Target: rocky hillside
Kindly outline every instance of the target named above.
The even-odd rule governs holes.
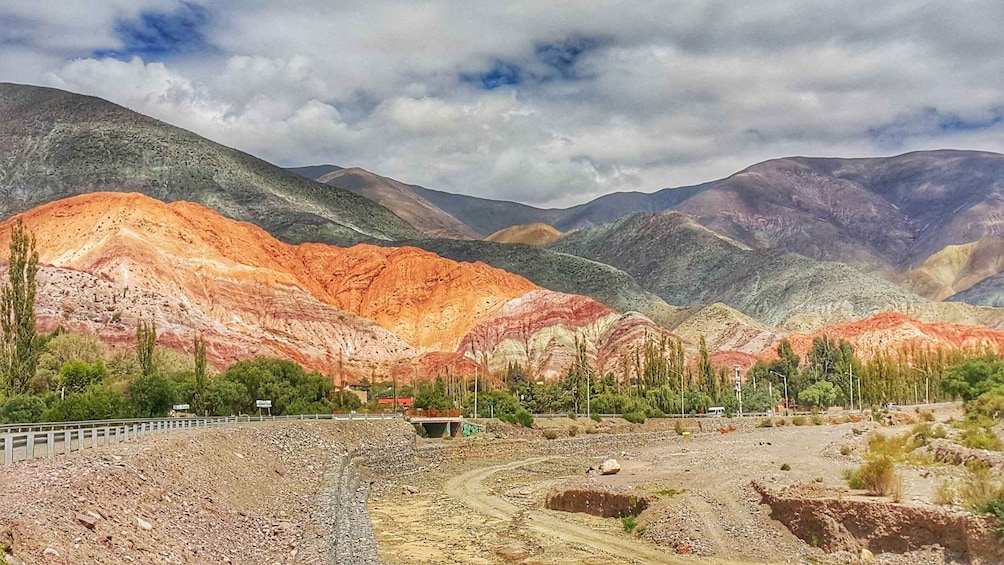
[[[532,378],[554,379],[562,376],[576,358],[575,343],[577,339],[586,345],[588,357],[599,374],[622,373],[624,356],[642,345],[645,339],[658,340],[669,332],[658,327],[646,318],[637,314],[621,314],[589,298],[543,290],[537,290],[510,301],[492,316],[478,325],[465,338],[460,350],[479,360],[493,371],[504,371],[510,363],[531,367]]]
[[[294,172],[319,174],[311,178],[319,182],[356,193],[384,206],[416,228],[425,236],[432,237],[471,239],[481,238],[479,234],[446,212],[438,208],[413,190],[413,187],[392,179],[380,176],[360,168],[336,169],[332,170],[325,166],[294,169]]]
[[[817,327],[859,318],[884,310],[897,309],[924,300],[893,284],[840,263],[816,261],[799,255],[776,250],[755,249],[705,228],[691,218],[676,212],[663,212],[653,215],[639,214],[626,217],[612,223],[572,233],[553,244],[553,249],[609,264],[623,270],[670,304],[688,306],[722,302],[770,325],[779,326],[797,314],[803,322],[811,317]]]
[[[194,134],[131,111],[101,99],[53,89],[4,83],[0,85],[0,193],[0,218],[69,196],[100,191],[140,192],[163,201],[193,201],[208,206],[233,219],[254,222],[282,240],[295,243],[310,240],[344,245],[366,240],[404,239],[418,235],[413,227],[383,207],[354,193],[313,182],[249,155],[209,141]]]
[[[313,368],[327,370],[347,364],[350,371],[410,359],[420,351],[454,351],[470,329],[516,297],[538,288],[527,280],[483,264],[458,263],[415,248],[382,248],[363,244],[347,249],[319,244],[289,245],[278,241],[257,226],[231,221],[200,205],[183,202],[168,204],[134,193],[93,193],[47,204],[20,215],[28,229],[35,234],[41,262],[54,268],[43,279],[42,312],[50,321],[92,329],[114,341],[128,339],[138,317],[156,316],[169,344],[185,344],[195,330],[204,332],[217,361],[226,361],[268,351],[298,360]],[[0,225],[0,247],[6,247],[12,220]]]
[[[628,274],[611,266],[575,256],[535,246],[477,241],[443,240],[427,240],[408,240],[399,244],[418,247],[455,261],[470,262],[482,262],[499,269],[522,276],[540,286],[556,292],[588,296],[615,310],[622,312],[637,311],[668,329],[676,321],[679,309],[670,305],[654,294],[644,289]]]
[[[945,323],[924,323],[902,314],[886,312],[869,318],[825,328],[809,335],[793,334],[788,337],[797,353],[804,354],[810,350],[813,338],[825,336],[848,340],[854,347],[858,355],[866,360],[877,353],[894,351],[907,347],[930,350],[951,349],[1004,351],[1004,331],[974,326]]]

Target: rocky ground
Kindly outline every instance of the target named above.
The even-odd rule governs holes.
[[[412,428],[400,422],[291,422],[252,424],[148,436],[137,441],[78,452],[48,460],[40,459],[0,468],[0,546],[8,563],[27,564],[216,563],[255,564],[375,563],[375,544],[357,543],[369,533],[365,503],[367,482],[351,473],[350,459],[364,457],[378,446],[382,452],[409,451],[415,443]]]
[[[381,558],[384,563],[809,563],[840,564],[860,562],[859,551],[827,551],[795,536],[784,524],[773,519],[754,483],[772,490],[797,489],[824,490],[838,498],[866,498],[870,502],[894,504],[849,491],[841,475],[844,469],[858,465],[868,435],[879,428],[878,424],[856,423],[759,428],[743,427],[733,432],[697,433],[688,441],[659,421],[628,429],[568,421],[541,422],[548,428],[578,426],[578,435],[548,441],[529,431],[512,438],[495,428],[495,437],[422,441],[417,451],[417,464],[410,474],[376,482],[369,505]],[[589,489],[638,495],[652,501],[629,534],[620,519],[547,510],[543,503],[555,489]],[[903,465],[900,470],[906,484],[902,506],[938,510],[933,503],[935,486],[940,478],[965,471],[957,466]],[[907,553],[877,553],[874,562],[892,565],[966,563],[936,544],[911,548]],[[612,476],[587,475],[586,470],[610,456],[619,460],[623,470]],[[910,430],[909,425],[882,429],[886,434]],[[918,513],[891,511],[890,516]]]

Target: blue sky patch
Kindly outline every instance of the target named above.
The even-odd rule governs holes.
[[[465,82],[480,84],[483,89],[488,90],[492,90],[501,87],[518,85],[523,81],[522,72],[519,66],[500,61],[496,61],[493,67],[489,71],[482,73],[466,73],[461,75],[461,80]]]
[[[914,113],[902,115],[887,124],[871,128],[866,131],[867,136],[879,145],[895,149],[903,145],[912,138],[943,135],[963,131],[969,131],[993,128],[1004,124],[1004,108],[997,108],[991,111],[989,116],[977,118],[964,117],[957,114],[942,112],[934,107],[928,107]]]
[[[551,68],[563,79],[569,79],[580,78],[575,67],[578,62],[583,55],[601,46],[604,42],[596,38],[576,37],[553,43],[542,43],[535,46],[534,52],[539,61]]]
[[[184,2],[179,8],[172,12],[144,12],[134,19],[120,20],[116,23],[114,31],[122,43],[121,49],[97,51],[94,55],[100,57],[112,57],[127,60],[137,55],[148,61],[166,58],[174,55],[205,52],[212,49],[205,37],[204,31],[210,20],[209,12],[203,7]]]

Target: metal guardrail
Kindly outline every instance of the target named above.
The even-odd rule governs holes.
[[[57,451],[57,444],[61,444],[61,452],[64,453],[137,439],[152,433],[184,430],[254,422],[301,420],[335,420],[342,421],[399,419],[401,414],[371,413],[356,413],[277,416],[243,416],[104,420],[31,424],[17,424],[0,426],[0,441],[2,445],[4,465],[35,458],[39,452],[38,447],[43,446],[46,457],[53,457]]]

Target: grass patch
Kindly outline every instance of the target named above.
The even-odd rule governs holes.
[[[792,417],[791,421],[794,426],[804,426],[806,423],[806,418],[803,416],[796,416]]]
[[[853,448],[851,446],[847,445],[842,445],[840,448],[840,454],[843,456],[848,456],[853,452]]]
[[[770,428],[774,427],[774,424],[773,420],[769,419],[764,419],[759,423],[758,427],[763,428]]]
[[[629,413],[623,414],[622,418],[627,421],[631,423],[638,424],[642,424],[646,421],[646,417],[644,413],[640,412],[631,412]]]
[[[811,419],[812,424],[818,426],[823,425],[825,421],[823,417],[819,415],[813,415],[812,414]]]
[[[557,439],[558,435],[557,431],[553,429],[546,429],[543,431],[543,435],[546,439],[551,440]]]
[[[568,429],[568,433],[569,437],[574,437],[578,435],[579,430],[578,426],[572,426]]]
[[[625,532],[630,533],[634,531],[637,526],[637,519],[632,516],[629,516],[621,518],[622,526]]]
[[[681,494],[687,491],[683,490],[669,489],[665,489],[657,492],[660,496],[672,497],[678,494]]]
[[[791,470],[791,466],[787,463],[783,463],[780,468],[781,471],[789,471]]]
[[[938,484],[935,490],[934,499],[934,503],[940,505],[953,505],[956,500],[956,490],[953,483],[948,480],[941,480]]]

